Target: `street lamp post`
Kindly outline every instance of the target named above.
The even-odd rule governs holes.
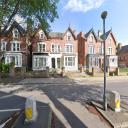
[[[105,12],[102,12],[101,17],[103,20],[103,37],[104,51],[104,93],[103,95],[104,107],[105,112],[107,109],[107,105],[106,92],[106,51],[105,38],[105,20],[107,16],[107,11],[103,11]]]

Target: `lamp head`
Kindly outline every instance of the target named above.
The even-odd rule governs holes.
[[[105,19],[107,16],[107,11],[103,11],[105,12],[102,12],[101,17],[103,19]]]

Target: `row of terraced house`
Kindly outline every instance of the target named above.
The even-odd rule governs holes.
[[[41,28],[37,29],[30,40],[26,33],[25,29],[15,21],[14,21],[8,30],[1,35],[0,44],[1,49],[0,50],[0,59],[6,63],[16,62],[15,63],[15,67],[20,68],[22,67],[31,68],[33,71],[46,70],[46,67],[58,69],[65,67],[65,70],[70,71],[76,71],[81,67],[88,69],[94,68],[98,70],[102,69],[103,67],[103,43],[102,36],[103,36],[100,31],[96,34],[93,29],[86,33],[81,32],[77,35],[73,29],[72,31],[71,27],[66,28],[68,29],[63,33],[57,32],[53,32],[45,33]],[[107,62],[107,67],[111,70],[115,69],[118,65],[118,58],[116,54],[117,42],[112,32],[112,30],[108,30],[105,35]]]

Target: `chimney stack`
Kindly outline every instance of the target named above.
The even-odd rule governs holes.
[[[117,47],[118,51],[121,50],[122,46],[121,42],[120,44],[119,42]]]

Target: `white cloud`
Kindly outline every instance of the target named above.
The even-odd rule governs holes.
[[[105,0],[68,0],[67,4],[64,6],[64,9],[78,12],[87,12],[89,10],[93,9],[98,8],[103,4]]]

